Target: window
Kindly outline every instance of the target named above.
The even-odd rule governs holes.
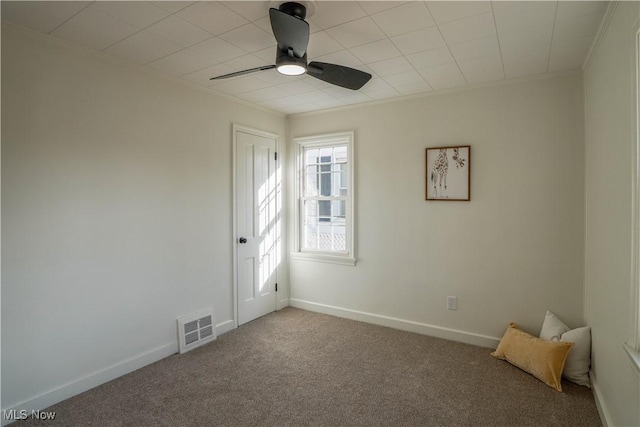
[[[353,243],[353,133],[335,134],[294,139],[299,149],[297,159],[297,200],[296,231],[297,249],[293,257],[355,265]]]

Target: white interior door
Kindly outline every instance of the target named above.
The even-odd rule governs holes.
[[[276,136],[253,130],[234,126],[235,142],[235,163],[236,239],[235,243],[236,253],[237,320],[240,325],[276,310],[277,303],[276,288],[278,257],[277,191],[276,162]]]

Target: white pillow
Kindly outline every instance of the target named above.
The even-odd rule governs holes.
[[[542,327],[539,337],[542,339],[552,341],[550,340],[559,341],[562,335],[563,334],[571,329],[563,323],[556,315],[551,312],[547,310],[545,316]]]
[[[562,376],[567,379],[577,384],[585,386],[590,388],[589,376],[589,372],[591,360],[591,340],[589,327],[583,327],[571,330],[552,312],[547,310],[540,334],[540,338],[546,340],[566,342],[573,342],[574,346],[570,351],[566,360]]]

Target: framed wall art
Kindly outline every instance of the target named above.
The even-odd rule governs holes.
[[[451,146],[447,147],[434,147],[426,149],[426,200],[463,201],[470,201],[470,169],[471,165],[470,152],[470,146]]]

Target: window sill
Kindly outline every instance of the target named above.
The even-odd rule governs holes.
[[[624,343],[623,345],[626,352],[631,360],[633,365],[637,372],[638,373],[640,374],[640,352],[637,351],[632,348],[628,343]]]
[[[319,262],[336,264],[341,265],[356,266],[356,259],[351,257],[321,254],[298,252],[291,252],[291,258],[294,259],[303,260]]]

